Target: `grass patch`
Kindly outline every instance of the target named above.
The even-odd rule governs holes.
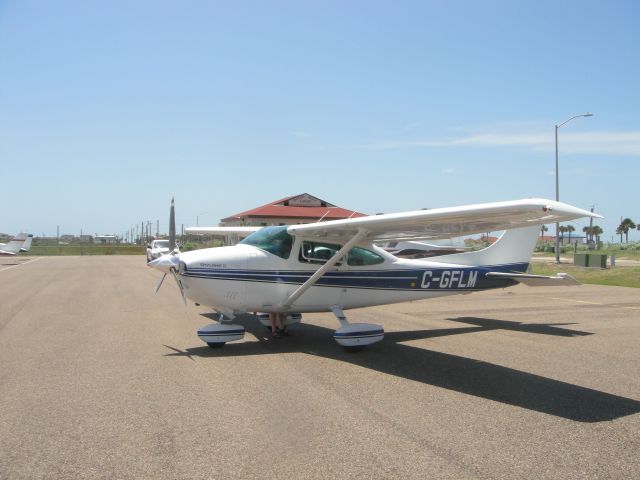
[[[532,273],[542,275],[554,275],[560,272],[568,273],[582,283],[591,284],[631,287],[640,288],[640,267],[631,267],[623,266],[605,270],[597,268],[592,268],[578,267],[568,264],[556,265],[558,264],[532,263]]]
[[[585,253],[592,254],[603,254],[609,256],[613,255],[618,259],[640,260],[640,243],[635,243],[631,244],[627,244],[596,250],[588,250],[580,246],[577,253],[581,254]],[[561,247],[561,255],[569,257],[574,255],[574,250],[572,246]],[[539,257],[555,257],[555,253],[551,252],[537,250],[534,252],[534,256]]]
[[[144,246],[129,245],[53,245],[49,246],[43,245],[32,245],[31,249],[25,254],[31,256],[58,256],[103,255],[146,255],[146,249]]]

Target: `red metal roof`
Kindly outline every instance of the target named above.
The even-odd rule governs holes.
[[[334,206],[330,203],[319,200],[328,205],[317,207],[289,206],[283,204],[290,200],[306,194],[304,194],[287,197],[253,209],[235,214],[221,220],[225,222],[250,217],[258,217],[262,218],[267,217],[297,218],[307,220],[317,221],[321,219],[326,220],[331,220],[366,216],[365,214]]]

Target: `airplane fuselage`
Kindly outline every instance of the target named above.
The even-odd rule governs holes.
[[[374,246],[367,247],[384,258],[384,263],[373,266],[351,266],[344,262],[332,268],[288,308],[281,307],[287,298],[321,266],[299,261],[296,255],[283,259],[250,245],[240,245],[181,253],[179,274],[186,296],[195,302],[234,312],[259,311],[272,312],[281,311],[312,312],[327,311],[331,305],[340,305],[343,309],[347,309],[402,302],[511,286],[517,283],[509,279],[485,278],[487,271],[525,272],[528,264],[499,265],[478,267],[431,262],[426,260],[399,259]]]

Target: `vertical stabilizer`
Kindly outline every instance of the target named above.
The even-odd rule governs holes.
[[[508,230],[493,244],[483,250],[446,255],[428,258],[430,262],[446,263],[450,263],[475,266],[486,265],[500,265],[529,263],[540,232],[540,225],[530,227]]]
[[[25,252],[29,251],[33,238],[33,234],[29,234],[27,238],[20,249],[21,252]]]

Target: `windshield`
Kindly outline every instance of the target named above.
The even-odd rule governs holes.
[[[284,259],[289,257],[291,250],[293,241],[293,237],[287,233],[287,226],[275,226],[263,228],[253,233],[241,241],[240,243],[254,246]]]
[[[169,241],[167,240],[161,240],[159,241],[155,241],[154,246],[154,248],[169,248]]]

